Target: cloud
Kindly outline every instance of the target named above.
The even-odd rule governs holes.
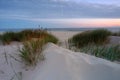
[[[54,1],[68,1],[66,0],[51,0]]]
[[[85,2],[82,0],[78,3],[77,4],[77,0],[0,0],[0,15],[8,16],[11,15],[9,16],[13,15],[11,16],[17,15],[21,15],[31,18],[120,18],[120,6],[116,5],[101,4],[97,4],[100,3],[95,1],[97,3],[93,3],[92,4],[93,0],[86,0],[86,2]],[[110,0],[112,1],[114,0]]]

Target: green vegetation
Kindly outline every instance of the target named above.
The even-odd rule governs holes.
[[[102,58],[113,61],[119,61],[120,59],[120,45],[110,46],[108,47],[104,46],[100,46],[91,45],[81,48],[80,49],[81,52],[84,52],[88,54],[94,55],[94,56]]]
[[[51,34],[47,34],[44,38],[44,42],[47,43],[47,42],[51,42],[56,44],[58,41],[58,39],[52,35]]]
[[[49,42],[56,43],[58,42],[58,39],[51,34],[50,34],[45,30],[35,29],[37,30],[25,30],[18,32],[6,32],[1,35],[0,38],[4,44],[9,44],[13,41],[23,42],[23,46],[22,49],[19,49],[20,55],[20,56],[25,64],[32,66],[37,65],[37,62],[40,60],[44,60],[44,54],[43,56],[42,51],[43,45],[44,45]]]
[[[20,41],[18,42],[30,40],[34,38],[36,38],[43,39],[43,38],[47,40],[48,41],[55,43],[57,43],[58,39],[52,35],[48,33],[46,32],[48,31],[38,29],[34,30],[25,30],[18,32],[6,32],[1,35],[1,39],[4,44],[10,44],[10,42],[15,41]],[[48,40],[48,38],[49,38],[49,39]]]
[[[120,31],[116,32],[114,32],[113,31],[112,36],[120,36]]]
[[[48,35],[49,34],[45,35],[41,38],[36,38],[29,41],[24,42],[23,44],[23,48],[21,49],[19,49],[20,55],[24,62],[28,65],[32,66],[36,65],[39,60],[42,61],[40,60],[44,60],[44,55],[42,53],[42,49],[45,44],[49,42],[57,43],[58,39],[57,41],[57,37],[56,39],[53,35],[50,34]]]
[[[23,45],[22,49],[19,50],[20,54],[20,56],[27,66],[28,65],[32,66],[36,65],[39,60],[44,60],[44,57],[42,53],[42,48],[44,44],[45,44],[43,40],[32,40],[30,41],[24,42]]]
[[[78,34],[74,36],[70,39],[69,38],[69,43],[71,43],[75,45],[77,47],[82,47],[92,44],[97,44],[97,45],[106,43],[108,40],[107,41],[108,36],[112,33],[111,32],[104,29],[97,29],[99,30],[87,31],[83,32]]]
[[[2,36],[1,34],[1,39],[4,44],[9,44],[13,39],[15,33],[13,32],[8,32],[4,33]]]
[[[97,29],[99,30],[87,31],[83,32],[78,34],[74,36],[70,39],[69,38],[68,44],[69,42],[69,49],[76,51],[84,52],[85,53],[96,56],[97,57],[103,58],[111,61],[120,61],[120,45],[104,45],[110,40],[108,40],[109,38],[108,37],[114,34],[104,29]]]

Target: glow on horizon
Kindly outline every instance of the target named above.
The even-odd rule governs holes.
[[[49,23],[56,24],[71,26],[78,27],[119,27],[120,25],[120,19],[114,19],[110,18],[106,19],[102,18],[91,18],[93,19],[87,18],[82,18],[84,19],[80,18],[81,19],[77,18],[70,18],[66,19],[29,19],[36,22],[37,21],[38,22],[42,22],[40,21],[48,23],[47,22]]]
[[[120,26],[120,19],[83,19],[81,20],[77,20],[70,23],[69,24],[74,26],[78,26],[79,28],[79,26],[90,27],[115,27]]]
[[[45,28],[104,28],[109,27],[107,28],[112,27],[119,27],[120,29],[120,18],[53,18],[55,19],[51,18],[35,18],[25,17],[22,17],[18,18],[14,18],[13,20],[9,20],[1,22],[0,26],[1,26],[0,28],[16,28],[17,25],[17,28],[26,28],[24,27],[29,28],[34,28],[38,27],[35,25],[40,25]],[[8,23],[9,24],[4,24],[4,23]]]

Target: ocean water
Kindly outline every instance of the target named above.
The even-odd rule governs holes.
[[[118,28],[48,28],[48,30],[57,31],[85,31],[89,30],[102,29],[106,29],[113,32],[117,32],[120,31],[120,27],[116,27]]]
[[[48,31],[87,31],[87,30],[95,30],[95,29],[101,29],[101,28],[45,28],[46,30],[48,30]],[[24,29],[22,28],[22,29],[17,28],[16,30],[14,27],[13,29],[0,29],[0,32],[4,33],[3,32],[9,32],[9,31],[18,32],[19,31],[25,30],[25,28]],[[117,28],[104,28],[105,29],[109,30],[109,31],[116,32],[120,31],[120,27],[117,27]],[[40,28],[33,28],[33,29],[40,29]],[[29,28],[29,29],[32,29],[32,28]],[[102,28],[103,29],[103,28]]]

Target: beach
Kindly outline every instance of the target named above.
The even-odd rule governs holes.
[[[120,0],[0,0],[0,80],[120,80]]]
[[[45,60],[41,62],[39,62],[37,66],[32,68],[30,67],[26,67],[21,60],[19,56],[20,52],[19,54],[18,48],[21,48],[23,45],[20,43],[12,42],[12,44],[8,45],[0,45],[0,80],[119,80],[120,78],[120,64],[96,57],[79,52],[76,52],[66,49],[65,45],[65,41],[66,41],[74,35],[79,33],[82,31],[52,31],[48,32],[50,33],[57,37],[59,40],[63,45],[56,45],[52,43],[49,43],[44,46],[43,53],[45,57]],[[119,44],[120,37],[114,38],[116,37],[109,37],[112,38],[111,43]],[[113,40],[114,39],[116,40]]]

